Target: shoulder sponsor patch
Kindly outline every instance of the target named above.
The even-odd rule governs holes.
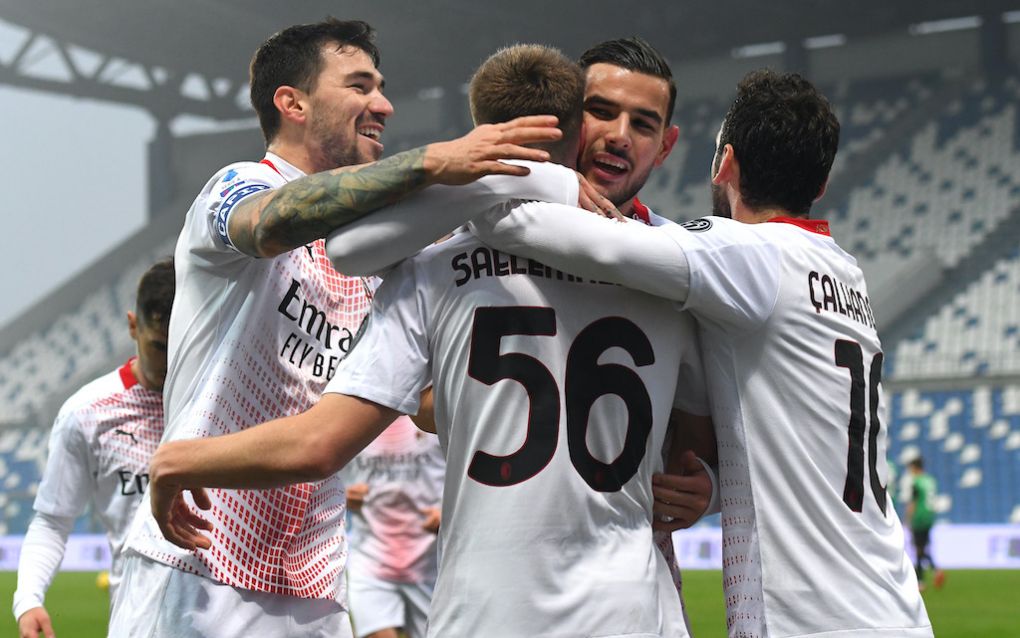
[[[229,238],[227,230],[227,226],[229,215],[238,202],[248,196],[261,191],[270,189],[269,185],[258,183],[248,184],[246,185],[242,182],[235,185],[235,189],[229,195],[220,205],[216,214],[216,231],[222,242],[227,246],[234,247]]]
[[[697,219],[688,221],[681,224],[682,227],[691,232],[703,232],[709,230],[713,225],[711,219],[706,218]]]

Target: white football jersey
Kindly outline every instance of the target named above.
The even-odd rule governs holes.
[[[441,507],[445,463],[438,439],[435,435],[419,430],[408,417],[399,417],[342,470],[342,476],[348,485],[361,483],[369,486],[362,508],[354,513],[349,539],[352,562],[356,559],[359,567],[375,578],[398,582],[416,583],[435,580],[437,567],[436,534],[423,529],[427,508]]]
[[[177,287],[169,331],[169,359],[165,388],[167,441],[228,434],[280,417],[297,414],[314,405],[351,343],[371,302],[367,281],[337,274],[326,256],[322,239],[271,259],[255,259],[234,249],[226,230],[230,211],[246,196],[282,185],[304,174],[277,156],[270,154],[261,163],[245,162],[224,167],[207,184],[188,213],[175,253]],[[169,543],[162,536],[148,508],[143,508],[128,546],[151,559],[239,588],[311,598],[345,600],[343,571],[347,552],[343,526],[345,503],[342,481],[336,475],[323,481],[267,490],[209,490],[213,508],[203,514],[213,525],[211,550],[188,552]]]
[[[656,546],[662,554],[667,565],[678,594],[683,605],[682,575],[676,555],[672,533],[663,531],[655,531],[653,535]],[[673,222],[655,213],[635,196],[633,202],[631,218],[641,222],[646,225],[656,227]],[[664,465],[668,458],[669,448],[672,440],[672,436],[667,436],[662,452]],[[686,605],[685,607],[685,621],[689,627],[689,621],[686,615]]]
[[[724,542],[724,583],[730,636],[824,636],[828,637],[933,635],[904,547],[902,529],[887,495],[885,405],[880,383],[882,355],[865,282],[855,260],[834,242],[824,221],[785,218],[754,225],[713,217],[651,229],[635,223],[622,225],[559,206],[555,215],[540,215],[523,206],[512,215],[492,215],[475,223],[474,229],[492,243],[585,275],[605,278],[679,302],[697,318],[720,456],[719,474]]]
[[[661,449],[674,394],[678,408],[704,415],[706,406],[693,323],[679,322],[672,303],[610,284],[580,279],[535,262],[493,250],[465,232],[403,263],[381,285],[364,336],[326,390],[362,397],[407,413],[417,412],[420,391],[434,381],[436,422],[447,463],[440,542],[440,571],[430,615],[429,636],[686,636],[680,603],[663,559],[652,543],[651,474],[662,467]]]
[[[36,512],[63,517],[78,517],[90,503],[106,532],[110,543],[112,562],[110,577],[111,594],[115,591],[121,575],[121,552],[134,514],[140,503],[147,502],[144,496],[148,481],[148,461],[158,446],[163,432],[163,398],[160,392],[146,389],[134,378],[129,361],[122,366],[85,385],[67,400],[59,412],[50,435],[48,458],[34,503]]]
[[[780,218],[764,224],[744,224],[725,218],[711,217],[663,228],[683,250],[690,268],[690,289],[685,307],[700,321],[703,353],[719,447],[723,542],[724,583],[730,636],[931,636],[931,628],[903,542],[902,528],[887,493],[887,412],[880,382],[883,356],[863,275],[855,260],[834,242],[824,221]]]

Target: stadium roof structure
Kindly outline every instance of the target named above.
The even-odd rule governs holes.
[[[575,56],[596,41],[639,33],[675,62],[723,54],[738,46],[778,41],[798,43],[809,37],[837,34],[852,38],[899,30],[919,22],[983,14],[991,17],[1020,4],[1020,0],[782,0],[763,2],[748,0],[611,0],[422,0],[417,2],[389,0],[301,0],[295,1],[233,0],[0,0],[0,18],[28,30],[29,36],[18,51],[0,64],[0,82],[143,106],[161,118],[192,112],[223,119],[250,116],[243,94],[250,55],[264,38],[285,25],[319,20],[327,15],[364,19],[377,28],[389,96],[407,96],[432,87],[460,88],[477,64],[500,45],[532,41],[552,44]],[[26,70],[27,63],[40,46],[56,53],[68,67],[64,78],[38,78]],[[135,82],[115,81],[131,65],[138,71]],[[198,90],[183,90],[186,82],[199,83]]]

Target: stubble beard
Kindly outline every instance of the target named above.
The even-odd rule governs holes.
[[[728,199],[725,195],[721,186],[711,183],[712,209],[712,214],[721,217],[732,218],[732,211]]]
[[[337,130],[324,118],[315,120],[311,126],[312,139],[314,139],[318,147],[318,156],[319,171],[329,170],[368,162],[373,159],[362,159],[358,143],[358,136],[356,130],[347,136],[342,130]]]

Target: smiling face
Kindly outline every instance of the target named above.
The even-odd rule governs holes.
[[[578,170],[599,190],[618,207],[629,207],[631,201],[643,186],[653,168],[660,165],[667,157],[677,139],[678,128],[667,124],[670,93],[668,81],[658,77],[628,70],[608,63],[595,63],[587,69],[584,109],[584,137]]]
[[[368,54],[356,47],[346,46],[338,49],[332,44],[323,48],[323,67],[309,96],[310,113],[308,117],[306,143],[316,171],[320,171],[378,160],[384,148],[379,140],[384,129],[386,120],[393,112],[392,105],[382,92],[384,81]]]

